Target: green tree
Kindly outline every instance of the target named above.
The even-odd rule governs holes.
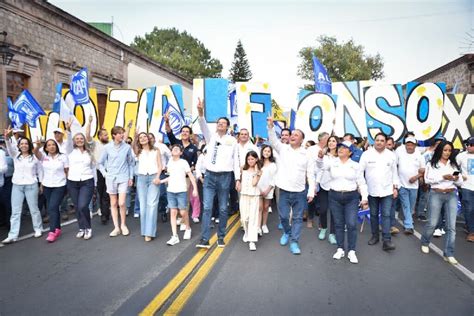
[[[229,79],[232,83],[239,82],[246,82],[252,79],[252,74],[246,53],[240,39],[237,44],[236,49],[234,55],[234,61],[232,62],[232,66],[230,70]]]
[[[384,77],[383,69],[384,63],[379,53],[374,56],[367,55],[364,51],[364,47],[355,43],[352,39],[346,42],[339,43],[335,37],[323,35],[316,40],[320,43],[317,47],[304,47],[299,52],[299,56],[302,60],[298,68],[298,74],[302,79],[314,81],[312,55],[314,54],[326,68],[332,82],[343,81],[376,80]],[[306,85],[304,89],[314,90],[314,85]]]
[[[189,34],[185,31],[181,32],[175,28],[169,29],[158,29],[156,26],[151,33],[146,33],[144,37],[136,36],[131,46],[151,58],[190,79],[201,77],[221,77],[222,65],[218,59],[212,58],[210,52],[200,41]]]

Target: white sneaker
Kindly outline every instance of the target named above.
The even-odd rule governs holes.
[[[457,265],[458,263],[458,262],[455,258],[451,256],[452,257],[444,257],[444,260],[453,265]]]
[[[139,213],[134,213],[134,218],[139,218]]]
[[[179,217],[177,219],[177,225],[181,225],[182,221],[182,219],[183,218]]]
[[[126,216],[130,215],[129,214],[129,210],[127,208],[126,212]]]
[[[191,239],[191,234],[192,230],[191,229],[187,229],[187,231],[186,229],[183,236],[183,240],[187,240]]]
[[[434,233],[433,234],[434,237],[441,237],[443,234],[441,229],[435,229]]]
[[[245,233],[242,239],[244,243],[247,243],[248,241],[248,237],[246,233]]]
[[[444,235],[447,233],[445,231],[442,227],[441,232],[441,234]]]
[[[249,250],[252,251],[256,251],[256,246],[255,242],[250,242],[249,245]]]
[[[42,236],[42,231],[41,230],[37,230],[36,232],[35,230],[34,237],[37,238],[38,238]]]
[[[429,252],[429,246],[426,246],[422,245],[421,247],[421,251],[426,254],[430,253]]]
[[[219,218],[216,218],[215,221],[215,223],[219,223]]]
[[[92,213],[94,212],[90,211],[90,218],[92,219],[94,214]]]
[[[268,229],[267,225],[263,225],[262,227],[262,231],[264,234],[268,234],[269,233],[269,229]]]
[[[9,244],[13,243],[17,241],[17,238],[14,238],[8,237],[2,241],[2,244]]]
[[[268,213],[272,213],[272,208],[270,207],[269,206]]]
[[[356,264],[358,263],[358,259],[354,250],[350,250],[348,253],[348,258],[351,263]]]
[[[87,240],[91,239],[92,235],[92,229],[86,229],[84,235],[84,239]]]
[[[260,237],[263,236],[263,233],[261,228],[258,228],[258,234]]]
[[[339,260],[345,256],[344,250],[342,248],[338,248],[336,252],[333,256],[333,259]]]
[[[102,216],[102,213],[100,208],[98,208],[97,213],[98,216]]]
[[[193,223],[199,223],[200,221],[198,217],[192,219]]]
[[[81,229],[80,229],[76,235],[76,238],[83,238],[85,233],[85,231]]]
[[[180,241],[178,236],[172,236],[167,242],[168,245],[172,246],[178,244]]]
[[[183,223],[181,223],[180,226],[180,231],[185,231],[186,229],[186,225]]]

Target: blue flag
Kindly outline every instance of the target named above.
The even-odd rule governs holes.
[[[23,113],[18,113],[13,109],[13,105],[11,99],[9,98],[7,98],[7,105],[9,112],[8,111],[8,116],[10,120],[12,123],[12,127],[20,129],[25,122],[26,117],[25,116]]]
[[[62,83],[58,83],[56,87],[56,92],[54,102],[52,107],[52,111],[58,113],[60,113],[61,107],[61,101],[62,95],[61,97],[62,91]]]
[[[25,122],[32,127],[36,127],[36,122],[37,118],[41,115],[45,115],[46,114],[43,110],[39,104],[29,92],[28,90],[23,90],[23,91],[12,106],[14,112],[19,114],[23,114],[25,117],[24,123]]]
[[[316,57],[314,54],[313,57],[312,55],[314,75],[315,89],[316,92],[320,92],[328,94],[332,94],[332,83],[330,79],[326,69]]]
[[[76,104],[86,104],[89,102],[88,85],[88,79],[87,68],[83,68],[78,72],[71,77],[71,85],[70,90],[74,100]]]
[[[172,103],[167,102],[165,108],[164,113],[169,113],[169,121],[172,131],[175,136],[180,135],[181,131],[181,129],[185,124],[185,119],[179,109],[171,104]],[[164,117],[163,116],[160,126],[160,132],[166,135],[165,125],[164,121]]]

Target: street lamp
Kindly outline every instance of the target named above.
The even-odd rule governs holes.
[[[6,43],[6,40],[7,32],[5,31],[1,32],[0,31],[0,35],[3,35],[3,40],[0,44],[0,53],[1,61],[3,65],[9,65],[13,58],[14,54],[11,50],[10,47],[10,45]]]

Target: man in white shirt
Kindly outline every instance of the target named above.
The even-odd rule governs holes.
[[[218,238],[217,242],[217,246],[221,248],[225,247],[224,238],[226,233],[226,229],[228,216],[228,209],[227,205],[229,198],[229,194],[232,177],[234,170],[235,148],[237,144],[236,139],[227,133],[230,123],[226,117],[222,117],[217,120],[216,130],[215,134],[210,132],[204,117],[204,106],[200,99],[197,107],[199,114],[198,122],[207,144],[207,155],[205,156],[206,176],[204,179],[203,192],[203,201],[204,211],[202,216],[201,239],[197,246],[199,248],[209,249],[210,230],[210,224],[214,197],[217,193],[219,208],[219,222],[217,234]],[[236,185],[240,185],[240,179],[234,174],[236,178]]]
[[[313,200],[315,192],[315,175],[314,171],[315,165],[311,163],[308,158],[306,149],[301,146],[305,137],[301,130],[294,130],[291,135],[289,144],[283,144],[277,139],[275,131],[272,117],[267,117],[268,131],[270,144],[279,155],[278,165],[278,169],[275,183],[280,189],[279,205],[278,206],[280,218],[284,231],[280,240],[280,245],[285,246],[290,240],[290,251],[297,256],[301,251],[298,243],[302,226],[303,212],[309,202]],[[290,208],[293,212],[292,225],[290,226],[289,220]],[[307,195],[305,190],[306,180],[308,180],[309,187]]]
[[[472,136],[466,140],[466,151],[459,154],[456,158],[456,163],[460,166],[461,170],[461,174],[464,180],[461,187],[462,199],[462,207],[465,217],[466,223],[468,230],[468,235],[465,239],[470,242],[474,242],[474,136]]]
[[[419,179],[423,178],[424,166],[423,158],[417,149],[416,151],[417,141],[414,137],[406,137],[404,146],[399,147],[402,149],[396,151],[398,170],[398,174],[400,182],[399,195],[399,200],[400,200],[404,216],[404,233],[410,235],[414,233],[412,213],[414,210],[418,189]]]
[[[391,208],[393,199],[398,196],[398,188],[399,182],[398,178],[395,154],[385,148],[387,139],[387,135],[381,132],[375,136],[375,143],[373,148],[370,148],[362,154],[360,161],[361,170],[364,171],[369,193],[370,220],[371,224],[372,237],[367,244],[374,245],[378,243],[380,239],[379,232],[379,212],[381,212],[382,220],[383,250],[387,251],[396,249],[391,240],[390,226],[391,222],[390,217]]]

